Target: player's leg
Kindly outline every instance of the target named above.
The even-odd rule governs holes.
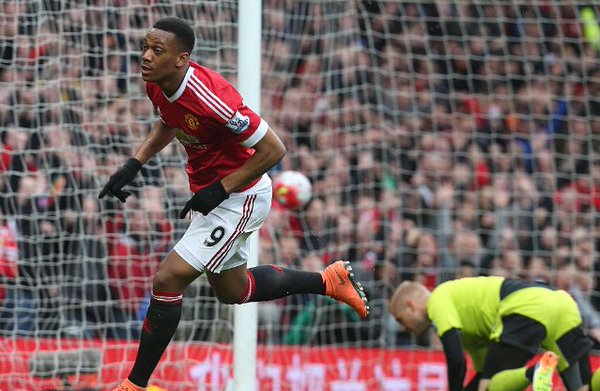
[[[231,267],[217,272],[207,270],[207,277],[219,300],[228,304],[239,304],[250,302],[270,301],[294,294],[307,293],[326,295],[349,305],[363,318],[367,316],[369,311],[363,289],[354,279],[351,268],[347,262],[339,261],[334,263],[321,272],[314,272],[302,271],[279,267],[274,265],[263,265],[247,269],[245,261],[248,256],[248,243],[242,243],[237,252],[227,261],[225,267]]]
[[[324,294],[325,290],[319,273],[314,273],[283,268],[272,265],[263,265],[247,269],[247,261],[250,256],[250,244],[247,238],[251,234],[247,233],[239,237],[233,246],[236,250],[224,263],[220,270],[206,270],[207,277],[217,297],[222,302],[228,304],[238,304],[256,301],[268,301],[298,293],[307,293]]]
[[[495,320],[501,325],[496,327],[490,336],[490,340],[495,342],[490,345],[490,352],[486,360],[486,367],[482,375],[482,379],[490,379],[488,389],[493,390],[519,389],[533,380],[533,368],[526,368],[525,364],[536,354],[547,333],[544,325],[530,317],[515,312],[514,300],[523,300],[514,290],[505,293],[498,312],[499,319]],[[512,288],[507,284],[503,284],[503,288]],[[480,387],[480,390],[486,389]]]
[[[498,373],[489,380],[486,388],[480,388],[480,390],[500,391],[503,390],[525,390],[531,383],[531,379],[533,376],[533,368],[523,367],[505,370]]]
[[[593,374],[591,378],[589,389],[592,391],[600,391],[600,369],[597,369]]]
[[[560,375],[564,385],[567,391],[582,391],[593,390],[600,391],[600,374],[596,373],[592,374],[589,358],[589,351],[593,345],[585,333],[580,325],[568,331],[549,347],[557,352],[560,359],[559,363]]]
[[[503,343],[492,342],[489,346],[487,354],[481,375],[479,386],[480,391],[488,390],[492,391],[505,390],[523,390],[531,383],[532,369],[528,375],[525,365],[533,356],[533,353],[522,348]]]
[[[571,365],[560,373],[561,378],[565,387],[569,391],[583,391],[588,389],[587,383],[584,384],[581,375],[581,369],[579,363],[574,363],[576,364]]]
[[[587,379],[588,388],[583,390],[586,391],[588,390],[593,391],[600,391],[600,369],[598,369],[592,374],[591,366],[589,359],[589,355],[586,355],[585,360],[580,360],[579,362],[580,366],[580,370],[582,374],[582,379]]]
[[[501,390],[512,389],[517,390],[526,388],[531,382],[533,375],[533,368],[528,368],[524,366],[535,354],[546,333],[544,326],[530,318],[517,314],[504,315],[501,307],[499,313],[501,326],[496,329],[490,338],[495,342],[491,343],[482,374],[482,378],[480,390]]]
[[[137,355],[132,369],[127,379],[115,390],[120,391],[137,391],[146,387],[149,379],[176,331],[181,316],[183,292],[185,288],[201,274],[201,273],[190,265],[173,250],[160,265],[158,270],[154,277],[151,300],[143,325]]]
[[[558,366],[563,383],[568,391],[581,391],[586,389],[592,378],[591,371],[589,364],[589,352],[593,345],[580,324],[566,332],[559,338],[555,342],[551,342],[548,346],[542,346],[546,349],[549,349],[558,354],[559,360]],[[569,311],[578,311],[576,305],[570,305],[564,308],[564,313],[566,317]]]
[[[246,263],[217,273],[207,272],[208,279],[218,299],[222,302],[228,304],[238,304],[257,301],[268,301],[298,293],[306,293],[325,294],[325,288],[319,273],[314,273],[283,268],[272,265],[263,265],[247,269]]]
[[[583,383],[583,387],[582,387],[577,391],[583,391],[594,390],[593,381],[595,373],[593,375],[592,373],[589,355],[589,353],[583,356],[578,362],[580,377]],[[594,388],[598,391],[600,390],[600,388]],[[600,374],[598,378],[600,381]]]
[[[600,391],[600,369],[596,370],[593,374],[590,363],[589,353],[587,353],[579,359],[578,363],[579,372],[581,381],[583,385],[576,391]],[[567,373],[560,373],[564,384],[570,383]]]
[[[189,246],[180,252],[189,254],[186,259],[194,260],[206,270],[209,281],[219,299],[228,304],[272,300],[299,293],[310,293],[326,295],[352,306],[361,317],[367,317],[368,308],[362,287],[355,281],[349,263],[340,261],[335,262],[320,273],[294,270],[271,265],[263,265],[246,269],[246,263],[250,255],[250,244],[248,239],[252,232],[260,229],[269,211],[272,199],[270,180],[265,177],[249,192],[233,194],[216,209],[214,213],[209,214],[212,220],[206,219],[206,229],[199,231],[205,236],[198,236],[191,245],[199,246],[191,251]]]

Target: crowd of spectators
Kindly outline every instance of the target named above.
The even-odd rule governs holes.
[[[582,14],[600,15],[600,6],[579,1],[535,0],[523,5],[472,0],[428,2],[386,1],[329,2],[264,0],[262,68],[262,115],[283,139],[289,154],[276,171],[292,169],[305,173],[313,183],[313,199],[302,211],[290,211],[275,204],[261,233],[259,261],[316,271],[338,257],[351,261],[371,300],[372,317],[361,323],[336,303],[310,296],[296,296],[260,306],[260,341],[297,344],[356,343],[384,346],[412,343],[390,319],[384,306],[392,288],[402,279],[418,279],[430,287],[461,276],[500,275],[538,281],[570,291],[579,302],[591,336],[600,337],[599,251],[600,247],[600,83],[598,15],[584,23]],[[145,166],[126,204],[96,198],[107,176],[131,155],[155,119],[139,74],[138,43],[152,23],[167,14],[184,18],[196,28],[197,43],[192,59],[222,72],[231,82],[236,83],[236,2],[161,2],[88,0],[69,2],[3,2],[0,8],[0,334],[26,336],[65,335],[89,337],[135,338],[144,314],[152,273],[188,224],[176,216],[188,195],[182,150],[175,142]],[[192,288],[204,294],[203,299],[190,295],[182,324],[202,316],[224,316],[202,282]],[[188,325],[194,336],[211,339],[211,335]]]

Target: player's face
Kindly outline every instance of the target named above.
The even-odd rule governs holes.
[[[147,82],[152,82],[159,83],[167,81],[177,75],[177,72],[183,64],[184,56],[174,34],[169,32],[153,28],[148,33],[141,43],[141,67],[142,79]]]
[[[429,323],[426,312],[417,307],[416,307],[409,303],[400,311],[397,311],[392,314],[399,323],[406,329],[418,335],[422,334],[429,328]]]

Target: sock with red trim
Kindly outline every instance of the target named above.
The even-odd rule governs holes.
[[[268,301],[284,297],[289,295],[303,293],[325,294],[325,287],[320,273],[312,272],[300,271],[278,267],[273,265],[263,265],[248,269],[247,274],[248,280],[245,292],[240,299],[239,303],[252,302]]]
[[[137,385],[143,387],[147,386],[149,379],[172,338],[177,328],[181,315],[183,294],[180,292],[175,293],[171,292],[157,292],[153,291],[151,302],[144,321],[137,356],[134,365],[128,378],[132,382]]]

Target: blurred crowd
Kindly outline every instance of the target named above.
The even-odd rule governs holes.
[[[403,279],[417,279],[431,288],[451,278],[480,275],[500,275],[540,282],[569,291],[579,303],[590,335],[600,342],[600,263],[597,256],[600,245],[600,64],[600,7],[592,2],[565,0],[536,0],[527,2],[451,1],[263,1],[262,84],[261,114],[285,142],[289,154],[272,174],[291,169],[305,173],[313,182],[313,199],[303,210],[291,211],[275,204],[261,233],[259,262],[317,271],[339,257],[351,261],[370,298],[373,312],[368,322],[360,322],[344,308],[321,297],[298,296],[260,305],[260,341],[293,344],[361,343],[376,347],[416,343],[397,327],[384,308],[391,290]],[[0,181],[1,191],[0,260],[0,333],[34,336],[64,334],[88,337],[133,338],[144,313],[153,272],[189,223],[176,217],[189,193],[180,146],[172,144],[144,168],[126,204],[96,198],[107,176],[131,154],[156,118],[139,75],[139,41],[153,22],[166,15],[183,17],[196,27],[197,43],[192,59],[221,72],[236,84],[236,2],[162,2],[86,0],[66,5],[50,1],[0,4]],[[201,280],[187,300],[182,329],[197,338],[217,338],[214,323],[206,322],[207,333],[198,331],[198,319],[228,317]]]

